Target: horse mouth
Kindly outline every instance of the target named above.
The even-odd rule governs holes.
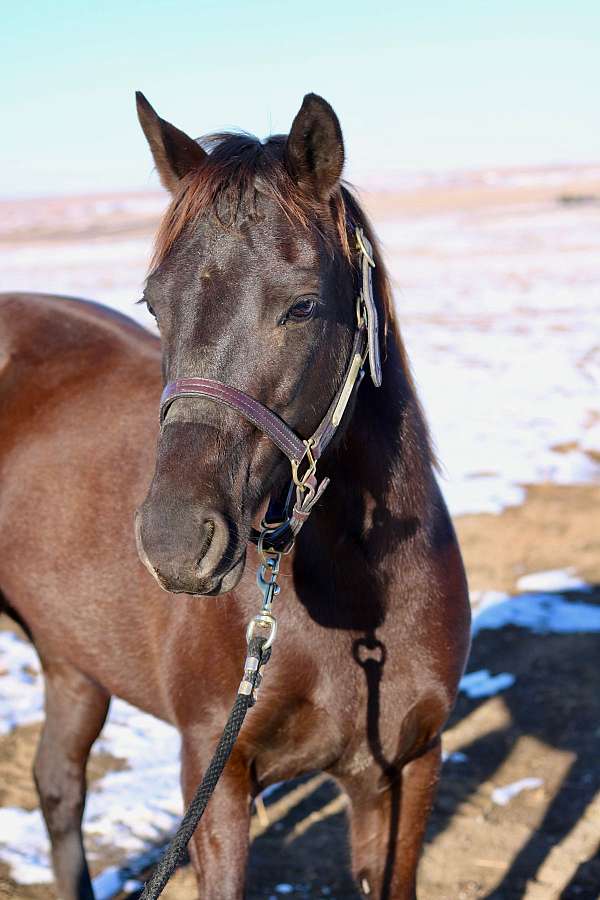
[[[230,593],[237,586],[243,575],[246,559],[245,550],[239,559],[224,573],[202,580],[197,589],[191,589],[184,587],[176,587],[164,580],[159,571],[151,567],[147,567],[159,585],[166,593],[175,594],[185,594],[193,598],[208,597],[214,597]]]
[[[240,557],[231,567],[227,572],[212,579],[215,584],[198,592],[194,592],[191,596],[197,597],[206,596],[217,596],[229,593],[237,586],[242,577],[244,571],[246,559],[246,552],[244,551]]]

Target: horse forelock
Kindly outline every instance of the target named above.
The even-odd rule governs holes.
[[[243,133],[219,133],[198,139],[207,152],[203,162],[179,182],[179,187],[167,209],[156,236],[149,273],[154,272],[164,261],[179,237],[203,215],[211,214],[217,223],[225,227],[233,226],[240,216],[259,218],[260,197],[266,196],[274,201],[290,224],[316,232],[332,250],[339,249],[348,259],[351,254],[348,236],[348,224],[342,188],[338,188],[330,199],[330,222],[323,215],[322,202],[312,198],[300,188],[287,171],[284,160],[286,137],[275,135],[262,142],[254,136]]]
[[[271,136],[264,142],[246,133],[225,132],[205,136],[198,141],[207,151],[204,162],[180,182],[179,188],[168,207],[157,232],[150,267],[150,275],[159,268],[184,232],[208,212],[224,227],[232,226],[241,214],[257,217],[259,197],[265,195],[275,201],[287,220],[293,225],[317,232],[331,251],[340,253],[350,263],[354,262],[354,227],[361,226],[370,238],[378,259],[377,279],[384,302],[385,321],[393,319],[391,293],[376,239],[365,213],[348,184],[341,184],[330,198],[330,222],[324,222],[322,203],[304,192],[286,170],[284,156],[287,137],[282,135]]]

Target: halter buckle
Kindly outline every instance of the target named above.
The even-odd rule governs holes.
[[[310,438],[303,441],[306,448],[306,452],[305,457],[308,463],[308,467],[301,477],[298,473],[299,466],[302,461],[290,460],[291,464],[293,481],[298,488],[302,491],[309,489],[308,481],[313,476],[316,471],[317,462],[312,452],[313,438]]]

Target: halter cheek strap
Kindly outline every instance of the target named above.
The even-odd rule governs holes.
[[[296,536],[329,482],[326,477],[318,484],[315,477],[317,461],[333,439],[350,400],[364,375],[364,364],[368,356],[371,377],[374,385],[381,386],[381,374],[377,312],[373,295],[371,270],[375,265],[372,246],[361,228],[356,228],[356,237],[361,263],[361,288],[357,301],[357,323],[350,360],[343,380],[324,417],[311,437],[303,440],[273,411],[243,391],[213,379],[191,377],[179,379],[166,385],[160,401],[160,420],[162,425],[172,404],[178,399],[199,397],[212,400],[235,410],[270,438],[289,460],[292,468],[292,478],[283,510],[283,518],[276,522],[267,514],[268,521],[264,522],[260,549],[290,550]],[[261,546],[265,533],[268,534],[269,548]],[[299,475],[299,467],[305,462],[303,474]]]

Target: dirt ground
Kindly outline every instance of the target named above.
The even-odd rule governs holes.
[[[512,672],[518,680],[510,690],[488,699],[471,700],[462,693],[445,736],[445,750],[466,754],[466,760],[449,759],[446,763],[420,870],[420,896],[426,900],[518,900],[591,900],[599,896],[600,774],[598,763],[600,700],[597,684],[600,643],[596,634],[537,635],[521,629],[481,632],[474,645],[469,668]],[[599,486],[564,487],[544,485],[529,489],[524,505],[501,514],[460,517],[457,525],[473,589],[514,589],[516,579],[528,572],[571,566],[596,587],[588,602],[600,603]],[[349,872],[344,803],[334,784],[318,775],[276,790],[254,817],[247,900],[284,896],[359,900]],[[0,739],[0,804],[37,805],[30,772],[39,726],[28,726]],[[47,900],[56,896],[49,886],[17,887],[0,868],[0,898]],[[505,807],[492,803],[492,789],[531,776],[542,779],[542,787],[521,793]],[[169,900],[191,900],[195,895],[192,871],[184,866],[163,895]],[[97,778],[115,762],[97,755],[90,763],[90,778]],[[116,860],[104,859],[99,868]]]
[[[471,591],[493,589],[515,592],[517,580],[526,573],[573,567],[588,584],[600,584],[600,485],[584,485],[566,486],[547,484],[528,487],[526,502],[522,506],[509,508],[500,515],[465,515],[455,521],[468,574]]]

